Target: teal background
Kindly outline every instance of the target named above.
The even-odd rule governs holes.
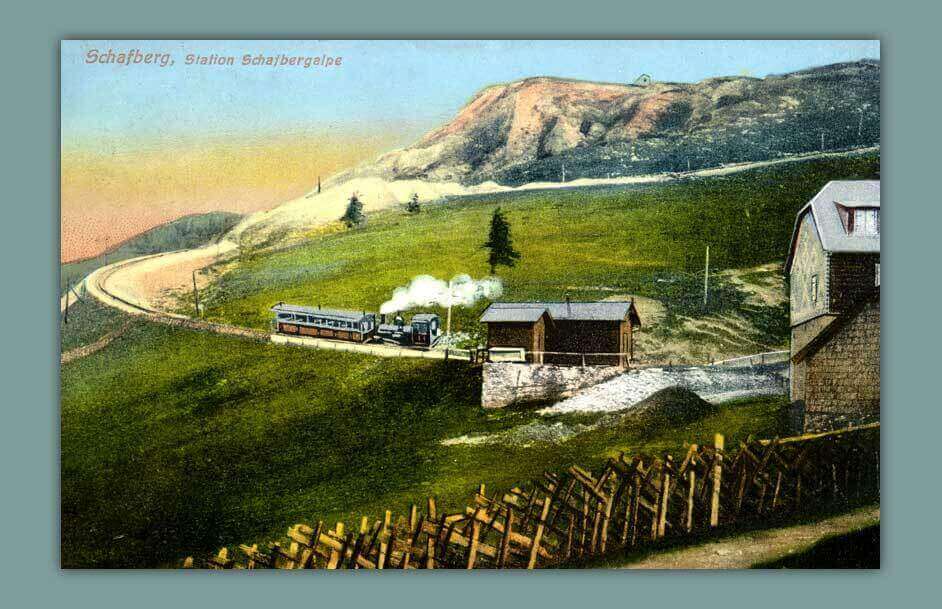
[[[938,17],[923,3],[793,1],[776,3],[656,2],[610,5],[593,1],[521,3],[482,0],[460,4],[393,2],[286,3],[237,0],[210,4],[190,1],[29,3],[6,4],[0,56],[4,70],[3,105],[0,263],[3,267],[2,332],[0,459],[3,470],[0,498],[0,596],[5,606],[142,607],[334,605],[339,606],[600,606],[821,606],[856,607],[934,604],[937,564],[939,487],[936,448],[940,419],[937,392],[929,390],[937,367],[939,272],[928,265],[938,260],[940,204],[936,178],[938,159]],[[58,41],[63,38],[119,38],[130,38],[583,38],[763,38],[881,38],[883,66],[883,184],[889,208],[884,217],[883,442],[883,568],[880,572],[700,573],[566,572],[493,574],[433,573],[293,573],[62,572],[58,570],[58,368],[57,356],[58,188]]]

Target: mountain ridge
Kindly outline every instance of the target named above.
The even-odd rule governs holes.
[[[616,177],[704,168],[729,163],[764,160],[790,154],[874,145],[879,142],[880,61],[867,59],[815,67],[761,78],[746,76],[716,76],[693,83],[651,81],[646,84],[593,82],[550,76],[535,76],[485,87],[476,92],[451,120],[425,134],[410,146],[381,155],[376,161],[335,176],[333,184],[358,177],[377,177],[387,180],[421,180],[475,184],[490,181],[512,186],[534,181],[566,181],[570,179]]]

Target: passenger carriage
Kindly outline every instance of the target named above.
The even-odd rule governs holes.
[[[371,313],[295,305],[280,302],[270,309],[275,315],[273,323],[275,331],[284,334],[306,336],[356,342],[367,342],[375,336],[377,327],[375,315]]]

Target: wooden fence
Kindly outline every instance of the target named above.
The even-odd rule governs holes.
[[[263,547],[240,545],[238,555],[225,548],[205,561],[184,560],[184,567],[228,568],[337,569],[527,568],[548,567],[679,536],[704,534],[723,526],[792,516],[813,510],[879,498],[879,423],[832,432],[769,440],[749,440],[728,451],[720,434],[711,446],[692,445],[681,458],[619,455],[595,473],[574,466],[561,473],[549,474],[525,486],[491,494],[481,485],[471,505],[459,513],[440,513],[432,497],[422,512],[413,505],[409,513],[394,519],[391,511],[375,523],[364,517],[358,530],[347,531],[342,522],[330,529],[322,522],[295,525],[288,530],[287,539]]]

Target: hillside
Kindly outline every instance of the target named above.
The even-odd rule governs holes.
[[[407,513],[409,505],[434,495],[442,511],[465,505],[480,482],[501,490],[575,463],[593,467],[624,450],[658,453],[681,451],[685,442],[705,442],[721,429],[731,444],[753,434],[768,437],[780,435],[780,399],[757,399],[722,406],[719,412],[668,430],[635,426],[601,427],[561,443],[540,442],[528,447],[500,445],[443,445],[441,441],[465,434],[492,433],[540,420],[549,424],[567,419],[524,412],[487,413],[480,408],[480,379],[459,363],[393,359],[280,347],[141,321],[104,349],[62,367],[61,434],[62,565],[68,568],[121,568],[178,566],[181,556],[214,553],[223,541],[256,542],[283,535],[286,524],[317,516],[331,523],[342,520],[354,531],[363,515],[381,518],[385,508]]]
[[[405,149],[386,154],[374,163],[336,177],[332,185],[357,177],[479,184],[490,180],[509,186],[536,181],[564,181],[580,178],[602,178],[694,169],[735,162],[762,160],[797,153],[874,145],[879,142],[880,90],[880,63],[874,59],[814,68],[760,79],[741,76],[717,77],[694,83],[651,82],[647,84],[599,83],[540,77],[491,86],[479,92],[452,120]]]
[[[787,341],[787,312],[781,267],[796,212],[827,180],[874,177],[880,171],[878,154],[800,161],[726,175],[656,184],[473,195],[427,206],[416,217],[394,209],[372,215],[366,227],[310,236],[296,246],[210,267],[204,275],[211,282],[203,295],[207,318],[257,328],[268,328],[271,304],[280,301],[376,311],[395,289],[422,273],[445,279],[463,272],[478,278],[489,273],[483,244],[492,211],[500,205],[511,223],[514,245],[523,256],[515,268],[498,270],[504,285],[504,298],[511,300],[559,300],[567,292],[576,300],[644,297],[644,329],[637,339],[642,360],[700,362],[781,348]],[[454,329],[478,335],[481,304],[454,310]],[[707,243],[711,248],[713,276],[709,308],[702,308],[703,256]]]

